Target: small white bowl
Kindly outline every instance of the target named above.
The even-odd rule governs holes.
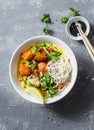
[[[80,16],[76,16],[76,17],[69,18],[71,19],[67,22],[66,27],[66,32],[69,37],[74,40],[82,40],[81,36],[76,36],[78,37],[73,36],[70,32],[70,27],[73,22],[81,21],[85,23],[86,25],[86,33],[85,31],[86,36],[89,34],[90,30],[90,25],[88,21],[87,22],[87,18],[86,20],[85,18]]]
[[[72,82],[70,82],[68,86],[63,89],[61,93],[57,95],[52,98],[48,98],[45,102],[45,104],[49,104],[57,101],[61,99],[67,95],[70,91],[74,85],[75,81],[76,81],[77,75],[78,70],[77,63],[76,59],[72,51],[68,46],[67,44],[66,44],[62,41],[55,37],[49,36],[35,36],[37,37],[33,37],[25,41],[21,44],[20,45],[15,51],[14,54],[13,54],[10,62],[9,71],[10,80],[11,80],[13,86],[18,93],[20,95],[27,100],[31,102],[38,103],[39,103],[38,101],[31,96],[26,93],[21,87],[19,84],[17,77],[17,66],[18,60],[20,56],[21,53],[29,48],[32,44],[32,43],[35,44],[39,42],[47,42],[49,41],[55,44],[56,44],[61,47],[69,58],[70,58],[72,67]]]

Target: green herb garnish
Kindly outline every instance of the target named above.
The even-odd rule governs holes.
[[[52,52],[48,54],[47,55],[48,58],[54,62],[58,59],[61,54],[61,53],[57,51],[53,51],[55,52]]]
[[[71,7],[69,8],[72,13],[71,16],[77,16],[79,11],[75,10],[75,9]]]
[[[47,27],[46,26],[43,30],[43,31],[45,34],[49,34],[50,32],[49,28]]]
[[[41,16],[41,21],[47,24],[47,23],[51,23],[51,19],[49,14],[43,14],[42,18]],[[49,28],[46,26],[43,30],[43,31],[45,34],[49,34],[50,32]]]
[[[27,82],[27,81],[25,80],[23,81],[26,86]]]
[[[43,14],[42,18],[41,16],[41,21],[45,23],[51,23],[51,19],[49,14]]]
[[[67,23],[69,19],[69,17],[65,16],[64,15],[61,19],[61,23]]]
[[[33,54],[36,55],[39,51],[38,47],[36,45],[33,49]]]
[[[38,47],[39,48],[43,47],[41,48],[45,47],[47,49],[52,46],[52,44],[49,40],[49,42],[44,43],[46,42],[42,42],[37,45]]]
[[[71,7],[68,9],[72,12],[71,13],[70,15],[61,17],[61,23],[67,23],[70,17],[73,16],[73,17],[78,15],[78,12],[80,12],[75,9]]]
[[[41,84],[42,88],[42,89],[47,91],[47,95],[49,96],[53,96],[54,94],[54,90],[53,85],[54,87],[54,81],[53,80],[47,72],[43,77],[43,78],[40,79]]]

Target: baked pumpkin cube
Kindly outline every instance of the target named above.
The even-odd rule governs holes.
[[[27,52],[22,53],[21,57],[25,60],[28,61],[32,59],[33,57],[33,56],[32,52],[29,51],[25,51]]]
[[[24,64],[20,64],[19,69],[19,74],[22,76],[29,76],[31,73],[31,69],[25,65]]]

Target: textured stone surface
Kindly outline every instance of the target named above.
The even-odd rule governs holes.
[[[57,0],[59,1],[53,0],[0,0],[0,130],[94,130],[94,65],[91,60],[87,52],[87,51],[82,42],[77,42],[72,40],[66,35],[65,30],[65,25],[60,24],[60,19],[62,15],[68,14],[68,8],[73,7],[79,10],[81,15],[88,19],[91,25],[91,31],[89,37],[94,46],[94,0]],[[54,104],[42,106],[37,104],[31,103],[25,100],[16,93],[10,82],[8,70],[9,70],[9,63],[13,52],[20,43],[26,39],[38,35],[44,35],[42,31],[44,24],[40,22],[40,16],[44,13],[50,13],[53,22],[54,23],[48,26],[54,31],[53,35],[65,41],[72,49],[76,56],[78,63],[79,71],[77,81],[74,87],[70,93],[62,100]]]

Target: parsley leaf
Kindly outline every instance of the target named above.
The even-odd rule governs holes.
[[[50,87],[49,91],[48,89],[47,92],[48,96],[50,96],[54,95],[54,91],[53,87]]]
[[[61,23],[67,23],[70,17],[73,16],[73,17],[77,16],[79,11],[78,11],[75,9],[71,7],[68,9],[71,11],[71,15],[61,17]]]
[[[61,53],[57,51],[53,51],[55,52],[52,52],[48,54],[47,55],[48,58],[54,62],[58,59],[61,54]]]
[[[41,21],[45,23],[51,23],[51,19],[49,14],[43,14],[42,18],[41,16]]]
[[[64,15],[61,19],[61,23],[67,23],[69,19],[69,17],[65,16]]]
[[[47,95],[51,97],[52,96],[54,95],[54,90],[53,85],[54,87],[54,81],[53,80],[48,73],[46,73],[43,78],[40,79],[41,84],[42,88],[42,89],[47,91]]]
[[[73,16],[77,16],[79,11],[75,10],[75,9],[71,7],[69,8],[72,13],[71,15]]]
[[[46,26],[43,30],[43,31],[45,34],[49,34],[50,32],[49,28],[47,27]]]

